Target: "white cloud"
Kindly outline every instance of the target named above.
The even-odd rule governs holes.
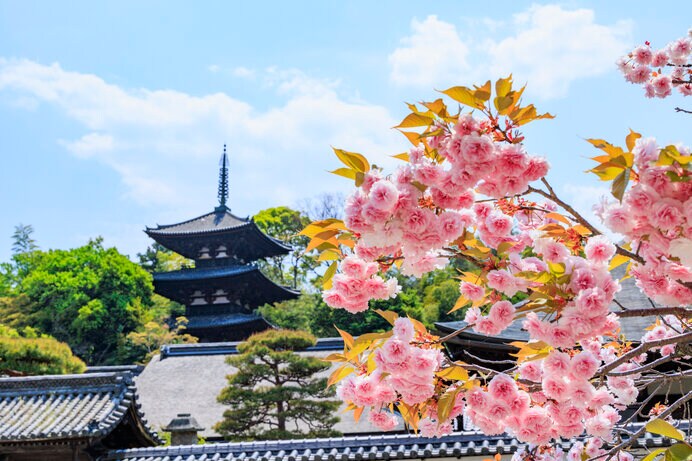
[[[593,10],[585,9],[568,10],[556,5],[535,5],[515,16],[512,21],[500,27],[494,22],[487,23],[493,27],[486,27],[485,34],[474,34],[473,38],[462,40],[454,25],[430,16],[422,23],[414,19],[412,23],[413,35],[402,40],[403,45],[390,55],[391,71],[390,77],[393,82],[402,85],[432,86],[455,83],[469,84],[477,80],[498,77],[513,73],[516,80],[529,82],[529,88],[542,98],[565,97],[571,83],[579,79],[597,76],[613,70],[615,60],[626,51],[631,43],[632,22],[624,20],[608,25],[598,24]],[[490,37],[487,32],[501,32],[506,30],[512,32],[500,37]]]
[[[242,66],[238,66],[232,70],[232,75],[242,78],[253,78],[255,75],[255,71],[251,69]]]
[[[172,221],[210,209],[215,204],[217,164],[223,143],[228,143],[231,155],[231,206],[241,214],[253,213],[263,207],[288,204],[297,199],[330,190],[348,190],[349,183],[325,172],[339,166],[331,152],[330,145],[361,151],[381,164],[387,163],[386,155],[401,151],[404,141],[391,127],[396,122],[384,107],[344,98],[337,93],[337,82],[325,82],[310,78],[298,71],[275,71],[271,77],[279,103],[261,112],[246,102],[223,93],[195,96],[172,90],[128,89],[106,82],[98,76],[65,70],[58,64],[44,65],[28,60],[0,60],[0,90],[55,106],[83,126],[85,133],[76,140],[58,140],[71,154],[99,162],[111,168],[121,176],[126,195],[142,204],[159,206],[159,215],[151,218]]]
[[[68,141],[60,140],[59,142],[67,148],[71,152],[78,157],[83,158],[88,158],[96,154],[113,150],[114,144],[112,136],[98,133],[90,133],[83,136],[79,139],[75,141]]]
[[[207,67],[207,70],[212,73],[216,73],[220,71],[221,70],[220,66],[215,64],[212,64]]]
[[[430,87],[441,81],[451,78],[457,78],[469,69],[467,61],[468,47],[460,38],[454,25],[440,20],[434,15],[430,15],[423,22],[413,18],[411,26],[413,30],[413,34],[401,40],[402,46],[389,55],[389,62],[391,66],[391,79],[394,83],[402,85],[414,85]]]
[[[626,51],[631,41],[631,23],[627,21],[619,21],[609,26],[596,23],[594,11],[588,9],[564,10],[558,5],[531,6],[528,11],[515,18],[517,33],[490,45],[489,51],[491,60],[489,68],[492,75],[502,75],[514,72],[538,89],[545,98],[565,96],[571,83],[576,80],[599,75],[613,70],[615,60]]]

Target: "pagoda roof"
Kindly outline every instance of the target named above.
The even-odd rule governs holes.
[[[252,225],[253,221],[248,218],[242,218],[232,214],[227,207],[222,206],[209,213],[179,223],[164,225],[159,225],[155,228],[151,228],[147,227],[146,231],[148,234],[167,235],[184,235],[224,231],[241,227],[247,227]]]
[[[238,295],[237,299],[254,307],[296,298],[300,295],[299,291],[275,284],[262,273],[257,266],[249,264],[188,269],[154,274],[155,291],[159,294],[187,305],[190,289],[206,289],[212,286],[220,288],[225,286],[235,288]]]
[[[219,206],[214,211],[180,223],[165,225],[158,225],[154,228],[147,227],[145,231],[149,236],[164,246],[188,258],[197,259],[201,243],[205,245],[207,240],[221,242],[227,245],[229,253],[246,260],[253,260],[261,258],[288,254],[292,248],[281,241],[262,232],[254,221],[249,218],[241,218],[231,213],[227,206]]]

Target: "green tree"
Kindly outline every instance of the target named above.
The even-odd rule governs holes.
[[[144,253],[138,253],[137,256],[139,260],[140,266],[148,272],[152,273],[157,272],[164,272],[194,267],[194,261],[187,258],[166,248],[160,244],[156,242],[146,249]]]
[[[186,325],[188,321],[185,317],[177,317],[172,327],[165,322],[149,321],[136,331],[131,332],[126,335],[124,344],[120,349],[121,361],[129,362],[138,361],[141,363],[147,363],[155,355],[159,352],[160,347],[167,344],[195,343],[199,340],[195,337],[185,333]]]
[[[83,361],[73,355],[69,346],[47,335],[39,335],[34,329],[27,327],[20,331],[0,323],[0,375],[33,375],[79,373],[83,372],[86,366]]]
[[[300,212],[287,207],[282,206],[262,210],[253,217],[254,221],[262,231],[292,247],[292,251],[288,255],[271,258],[261,263],[261,267],[270,278],[281,284],[291,286],[295,289],[299,288],[306,284],[308,278],[319,264],[315,257],[304,254],[309,240],[306,236],[298,235],[301,230],[310,222],[309,218]]]
[[[326,378],[316,378],[315,374],[327,370],[330,365],[317,358],[296,353],[316,344],[316,337],[304,332],[285,330],[269,330],[252,336],[238,346],[239,355],[228,357],[227,362],[238,370],[228,377],[229,385],[219,394],[218,401],[231,407],[224,412],[224,419],[215,426],[216,430],[230,440],[266,440],[331,436],[339,434],[331,428],[339,419],[333,415],[339,406],[339,402],[328,398],[334,395],[334,388],[326,388]]]
[[[12,247],[13,254],[29,253],[38,249],[36,242],[32,237],[34,230],[31,225],[24,225],[20,223],[15,228],[12,238],[13,242]]]
[[[0,303],[0,318],[5,318],[5,314],[13,314],[11,326],[18,327],[31,326],[69,344],[74,352],[88,363],[93,365],[111,363],[115,360],[118,346],[126,335],[142,326],[146,319],[145,312],[151,304],[153,289],[151,275],[113,248],[104,248],[100,239],[96,239],[81,247],[67,250],[34,251],[25,274],[17,280],[14,296],[22,293],[27,299]]]

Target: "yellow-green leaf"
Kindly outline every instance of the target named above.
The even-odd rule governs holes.
[[[666,455],[666,461],[692,461],[692,446],[684,442],[682,443],[677,443],[668,448]]]
[[[637,139],[641,138],[641,134],[634,131],[630,129],[630,132],[628,136],[627,134],[626,141],[626,145],[629,151],[633,150]]]
[[[437,376],[447,380],[456,381],[466,381],[469,377],[467,370],[462,367],[457,365],[453,365],[440,371],[436,373]]]
[[[461,388],[455,388],[444,393],[438,400],[437,413],[439,421],[445,421],[448,417],[456,402],[456,398],[458,394],[461,390]]]
[[[659,455],[666,451],[666,448],[658,448],[650,453],[645,457],[640,461],[652,461]]]
[[[442,92],[456,101],[473,108],[483,108],[484,104],[474,96],[473,92],[469,88],[461,86],[456,86],[440,92]]]
[[[476,99],[485,102],[489,100],[491,93],[491,82],[489,79],[484,85],[480,87],[476,87],[476,89],[473,94]]]
[[[337,263],[335,260],[327,269],[324,274],[322,280],[322,285],[324,290],[330,290],[332,286],[332,280],[337,268]]]
[[[410,153],[405,152],[404,153],[396,154],[397,155],[392,155],[392,157],[398,159],[408,162],[410,161],[409,154]]]
[[[330,172],[330,173],[350,179],[354,179],[355,180],[357,172],[355,170],[348,168],[342,168],[344,167],[331,171]]]
[[[344,164],[357,172],[361,172],[364,173],[369,171],[370,167],[369,163],[366,158],[362,155],[357,153],[351,152],[336,148],[333,148],[333,150],[337,156]]]
[[[652,433],[662,435],[666,437],[681,441],[684,441],[684,434],[666,421],[659,419],[654,420],[650,421],[646,424],[646,430]]]
[[[627,257],[616,253],[611,260],[609,266],[608,270],[611,271],[616,268],[626,263],[631,260]]]
[[[497,80],[495,85],[496,95],[499,97],[504,97],[508,95],[512,88],[512,76],[511,74],[506,78],[501,78]]]
[[[398,320],[398,315],[396,312],[377,309],[377,310],[374,311],[381,316],[386,320],[392,325],[393,325],[397,318]]]
[[[434,120],[434,118],[418,113],[412,113],[406,116],[402,122],[398,125],[393,128],[409,128],[414,127],[429,126]]]
[[[344,378],[350,374],[354,371],[353,367],[347,364],[345,364],[336,369],[330,376],[327,383],[327,387],[337,383]]]
[[[625,192],[627,185],[629,181],[630,171],[629,169],[624,169],[614,180],[611,186],[611,194],[617,199],[621,202]]]
[[[353,339],[352,335],[347,332],[340,329],[334,325],[334,327],[338,332],[344,341],[345,346],[349,349],[353,347],[354,343],[354,339]]]

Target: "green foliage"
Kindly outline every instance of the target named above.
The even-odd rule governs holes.
[[[118,346],[126,335],[143,325],[145,311],[150,306],[153,289],[151,275],[113,248],[104,248],[99,238],[82,247],[66,250],[32,251],[25,272],[15,276],[13,291],[16,299],[0,302],[0,318],[8,319],[11,326],[18,327],[31,326],[69,344],[77,355],[92,365],[111,363],[115,360]]]
[[[197,338],[188,334],[184,333],[188,320],[184,317],[177,317],[172,327],[163,322],[149,321],[136,331],[128,333],[125,339],[124,344],[119,351],[121,360],[127,363],[135,361],[145,364],[159,351],[160,347],[166,344],[197,343]]]
[[[73,355],[69,346],[47,335],[39,335],[32,327],[26,327],[20,331],[0,323],[0,374],[30,375],[82,373],[86,367],[83,361]]]
[[[260,262],[261,268],[271,279],[280,284],[299,288],[305,285],[308,277],[319,264],[315,257],[306,255],[305,252],[309,239],[305,236],[297,234],[311,221],[308,217],[298,211],[283,206],[261,210],[252,218],[260,230],[292,247],[290,255],[271,258],[266,261]]]
[[[138,253],[139,265],[148,272],[152,273],[157,272],[166,272],[186,268],[190,268],[194,267],[194,261],[186,258],[170,250],[155,242],[146,249],[144,253]]]
[[[269,330],[252,336],[238,346],[239,354],[228,358],[227,363],[237,368],[236,372],[228,377],[229,386],[222,391],[217,400],[231,407],[224,412],[224,419],[215,426],[216,430],[230,440],[266,440],[331,436],[339,434],[331,428],[339,419],[333,415],[339,406],[339,401],[328,399],[334,395],[334,389],[326,387],[326,378],[313,377],[317,373],[326,371],[330,365],[317,358],[295,353],[316,344],[315,337],[305,332],[286,330]]]
[[[29,253],[38,249],[36,242],[31,236],[34,231],[33,227],[30,225],[24,225],[20,223],[19,225],[15,226],[15,230],[12,236],[13,243],[12,246],[12,252],[15,254]]]

